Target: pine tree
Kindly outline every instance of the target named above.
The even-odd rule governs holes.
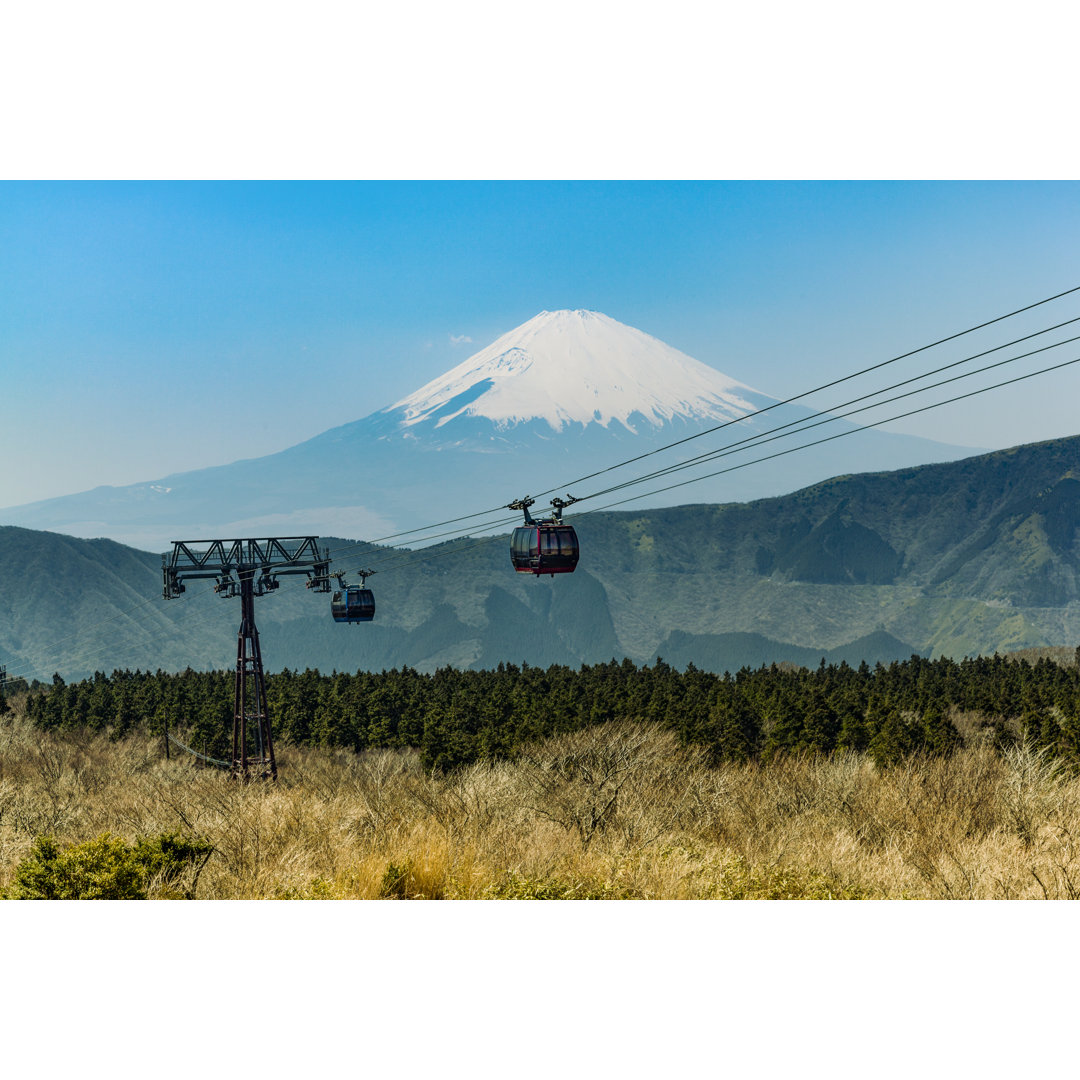
[[[760,750],[762,738],[761,718],[741,694],[734,694],[730,699],[719,701],[710,711],[710,726],[712,730],[712,749],[717,758],[743,763],[757,757]]]
[[[921,741],[921,731],[906,722],[898,709],[890,702],[879,707],[874,724],[875,731],[868,745],[868,751],[875,763],[882,769],[898,763],[917,749]]]
[[[963,744],[960,733],[951,720],[939,706],[935,704],[929,707],[924,714],[922,723],[924,748],[933,755],[946,756]]]
[[[839,718],[829,702],[822,693],[816,693],[804,720],[800,744],[813,752],[827,754],[832,752],[836,746],[840,728]]]
[[[840,728],[835,749],[862,752],[866,750],[869,744],[871,735],[865,716],[860,712],[850,709],[843,712],[840,719]]]

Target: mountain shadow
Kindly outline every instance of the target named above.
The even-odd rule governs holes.
[[[951,589],[976,587],[980,592],[1008,599],[1015,604],[1057,608],[1080,598],[1080,481],[1068,475],[1042,490],[1024,491],[1013,495],[942,561],[931,578],[932,586]]]
[[[487,624],[480,633],[480,656],[470,665],[476,669],[494,668],[501,662],[519,664],[523,662],[544,667],[554,664],[577,666],[579,660],[566,646],[551,621],[539,618],[529,606],[500,587],[493,587],[486,599],[484,607]]]
[[[780,553],[773,554],[758,552],[757,567],[773,566],[790,580],[816,584],[854,584],[887,585],[894,583],[903,565],[903,557],[877,532],[837,509]]]
[[[600,581],[588,572],[580,570],[571,575],[564,575],[553,591],[551,604],[550,623],[571,654],[580,662],[592,664],[606,661],[625,652],[618,639],[610,612],[607,593]]]

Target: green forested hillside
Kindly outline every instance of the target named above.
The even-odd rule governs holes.
[[[664,611],[666,627],[694,635],[745,633],[828,651],[875,632],[885,632],[923,653],[953,655],[1069,643],[1080,635],[1080,441],[1074,437],[958,461],[889,473],[836,478],[786,497],[726,506],[690,506],[646,513],[598,516],[595,527],[582,523],[578,528],[619,560],[601,573],[605,586],[631,577],[642,609]],[[657,627],[625,622],[616,588],[609,587],[615,623],[631,654],[657,651]]]
[[[326,597],[309,593],[294,579],[255,606],[268,669],[373,670],[408,665],[427,672],[442,666],[489,669],[502,661],[540,665],[595,663],[626,656],[640,663],[662,658],[715,671],[787,659],[795,663],[885,661],[913,654],[955,656],[1076,643],[1080,638],[1080,437],[898,472],[840,477],[784,497],[743,504],[684,506],[658,510],[579,513],[572,518],[583,547],[576,573],[539,580],[511,572],[504,538],[459,540],[410,555],[327,537],[338,569],[375,566],[376,622],[358,627],[332,624]],[[90,541],[0,526],[0,664],[43,680],[58,670],[68,678],[115,668],[180,670],[233,666],[239,606],[196,582],[181,600],[160,600],[160,557],[103,540]]]

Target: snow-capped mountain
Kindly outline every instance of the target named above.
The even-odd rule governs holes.
[[[571,495],[584,500],[609,486],[706,451],[717,450],[812,414],[797,406],[784,405],[647,334],[595,311],[544,311],[411,394],[384,409],[267,457],[174,475],[120,488],[108,487],[0,511],[0,522],[88,537],[106,536],[149,550],[162,550],[175,538],[316,534],[374,538],[506,503],[521,496],[573,484]],[[731,502],[782,494],[837,474],[884,470],[959,458],[974,451],[871,429],[795,454],[741,466],[797,443],[792,439],[678,474],[669,484],[727,468],[723,474],[666,492],[655,482],[624,490],[621,499],[657,490],[634,504],[642,507],[704,502]],[[654,454],[648,463],[613,471],[601,483],[575,480],[699,434],[692,446]],[[829,433],[856,429],[841,420],[830,426]],[[767,417],[747,415],[773,405]]]
[[[651,336],[595,311],[544,311],[385,411],[402,413],[401,426],[406,430],[428,422],[439,428],[460,417],[484,417],[501,429],[541,418],[557,433],[571,424],[597,423],[606,429],[614,420],[634,432],[632,417],[642,418],[654,427],[678,417],[689,420],[724,420],[747,414],[753,407],[744,394],[752,389]]]

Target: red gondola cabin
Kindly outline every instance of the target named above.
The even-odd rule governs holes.
[[[511,540],[511,561],[516,572],[540,575],[573,572],[579,560],[579,547],[577,535],[573,527],[564,523],[561,517],[562,508],[568,503],[559,499],[552,500],[554,511],[553,517],[536,520],[531,517],[528,508],[534,500],[527,498],[512,504],[510,508],[524,510],[525,524],[514,528]]]

